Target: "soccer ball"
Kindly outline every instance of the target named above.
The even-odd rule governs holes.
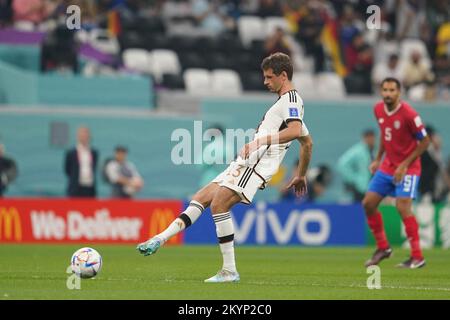
[[[78,276],[82,278],[91,278],[95,276],[100,272],[102,265],[102,258],[100,254],[94,249],[88,247],[84,247],[76,251],[72,256],[71,260],[71,264],[72,272]]]

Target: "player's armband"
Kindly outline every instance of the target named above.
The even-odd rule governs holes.
[[[425,138],[427,136],[427,132],[426,132],[425,128],[422,128],[418,133],[417,131],[415,135],[417,140],[421,140]]]

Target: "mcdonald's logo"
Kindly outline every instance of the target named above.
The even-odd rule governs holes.
[[[0,240],[12,240],[14,235],[14,241],[22,241],[22,229],[20,217],[17,209],[13,207],[8,209],[4,207],[0,207]]]
[[[177,216],[172,210],[168,209],[162,209],[158,208],[153,211],[150,216],[149,233],[149,237],[152,237],[160,233],[166,229],[172,222]],[[168,240],[167,244],[177,244],[181,243],[181,235],[180,233]]]

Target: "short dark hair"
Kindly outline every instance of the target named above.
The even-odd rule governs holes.
[[[366,129],[362,132],[362,136],[365,137],[371,136],[375,136],[375,132],[374,130],[369,128],[370,129]]]
[[[126,146],[122,145],[118,145],[115,147],[115,151],[118,152],[123,152],[127,153],[128,152],[128,148]]]
[[[264,70],[271,68],[276,75],[279,76],[284,70],[287,74],[288,80],[292,80],[293,72],[293,66],[291,60],[289,56],[285,54],[280,52],[276,52],[267,57],[262,61],[261,68]]]
[[[388,77],[384,79],[381,83],[381,88],[384,84],[384,83],[388,82],[392,82],[396,83],[398,89],[401,90],[401,84],[399,80],[393,77]]]

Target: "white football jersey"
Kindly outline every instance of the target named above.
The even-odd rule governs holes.
[[[302,99],[296,90],[290,90],[281,96],[266,113],[257,129],[255,136],[255,139],[261,137],[274,134],[284,129],[290,121],[301,121],[302,123],[301,136],[307,136],[309,132],[303,120],[304,110],[303,100]],[[269,154],[283,151],[288,148],[291,142],[287,142],[289,143],[273,145],[268,150]]]
[[[258,189],[263,189],[271,179],[273,175],[277,172],[291,142],[281,144],[263,145],[256,151],[249,155],[249,159],[243,159],[239,156],[229,166],[225,171],[220,174],[212,181],[235,191],[241,198],[243,203],[250,203]],[[254,139],[276,133],[284,129],[290,121],[302,121],[301,136],[306,136],[310,134],[303,120],[304,108],[303,101],[296,90],[291,90],[282,95],[266,113],[256,131]]]

